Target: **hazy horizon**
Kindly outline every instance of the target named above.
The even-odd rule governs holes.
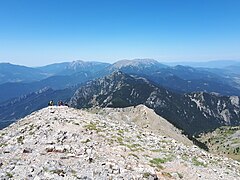
[[[235,62],[240,63],[240,60],[211,60],[193,61],[180,61],[182,60],[174,61],[161,61],[156,59],[146,58],[135,58],[133,59],[120,59],[116,61],[110,61],[112,62],[101,60],[85,60],[81,59],[73,60],[54,61],[51,63],[35,65],[21,64],[14,63],[7,61],[0,61],[0,65],[2,63],[10,63],[10,64],[23,66],[30,67],[40,67],[53,64],[66,63],[70,63],[76,61],[93,62],[99,62],[113,64],[119,61],[126,60],[147,60],[147,59],[159,61],[157,62],[168,65],[173,65],[180,64],[178,65],[185,64],[199,64],[203,63],[218,62],[225,62],[223,63],[230,62]]]

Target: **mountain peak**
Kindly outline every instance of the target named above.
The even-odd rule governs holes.
[[[110,74],[107,76],[105,77],[111,79],[116,79],[117,78],[129,76],[129,75],[126,74],[119,70],[115,70],[117,71],[114,71]]]
[[[61,106],[63,107],[49,107],[33,113],[21,120],[0,131],[1,152],[0,167],[0,179],[6,179],[10,178],[17,179],[23,179],[27,177],[34,179],[118,179],[122,178],[131,179],[161,179],[172,178],[197,179],[200,177],[204,179],[236,179],[240,176],[239,169],[239,162],[225,158],[210,154],[194,146],[187,146],[172,138],[151,132],[148,128],[141,127],[134,122],[133,114],[139,114],[138,108],[115,110],[107,109],[96,109],[85,111]],[[145,108],[147,114],[143,112],[147,118],[152,113]],[[139,108],[142,112],[144,108]]]
[[[112,65],[112,69],[119,69],[129,67],[134,67],[143,68],[154,67],[154,66],[159,68],[166,67],[166,66],[162,64],[155,60],[151,59],[134,59],[132,60],[121,60],[116,62]]]

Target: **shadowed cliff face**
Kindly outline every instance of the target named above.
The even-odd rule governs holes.
[[[143,105],[121,109],[90,109],[87,111],[64,107],[49,107],[33,113],[4,129],[0,131],[0,179],[23,179],[27,177],[31,179],[119,179],[123,178],[130,179],[197,179],[200,177],[204,179],[238,179],[240,175],[239,168],[239,162],[229,159],[210,154],[190,144],[187,146],[180,142],[181,141],[188,144],[188,140],[179,131],[166,121],[157,116],[153,111]],[[153,127],[155,123],[160,123],[158,128]]]
[[[115,72],[110,75],[105,77],[88,83],[77,90],[70,101],[70,106],[77,108],[87,108],[95,106],[106,107],[125,107],[134,105],[143,104],[155,110],[155,112],[165,118],[176,126],[182,129],[189,134],[196,134],[201,132],[208,131],[225,124],[232,125],[236,125],[240,123],[240,118],[239,114],[240,110],[238,96],[224,97],[212,94],[202,93],[194,93],[182,95],[177,94],[160,87],[149,81],[143,78],[127,75],[121,72]]]

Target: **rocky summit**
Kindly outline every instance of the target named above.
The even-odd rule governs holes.
[[[36,180],[45,179],[187,179],[191,180],[196,179],[232,179],[240,179],[240,163],[225,157],[214,155],[202,150],[195,146],[175,128],[162,118],[157,116],[152,110],[142,105],[134,107],[111,109],[110,108],[102,109],[98,108],[83,110],[79,110],[62,106],[60,107],[48,107],[33,113],[4,129],[0,131],[0,179],[32,179]]]

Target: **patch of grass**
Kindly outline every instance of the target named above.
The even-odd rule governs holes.
[[[143,178],[149,178],[151,175],[151,173],[147,172],[146,171],[143,175]]]
[[[189,158],[187,154],[185,152],[182,156],[182,158],[184,161],[188,161]]]
[[[2,143],[1,142],[0,147],[4,147],[8,145],[6,143]]]
[[[43,167],[43,171],[48,172],[49,170],[47,167]]]
[[[114,140],[109,138],[107,139],[109,143],[109,145],[112,145],[114,142]]]
[[[32,131],[28,133],[30,134],[28,135],[31,135],[36,134]]]
[[[75,177],[77,177],[77,171],[73,170],[71,170],[72,175]]]
[[[148,164],[153,167],[157,167],[159,169],[164,169],[164,167],[160,164]]]
[[[161,164],[171,161],[173,159],[171,157],[167,157],[165,158],[154,158],[151,160],[150,161],[151,165],[157,167],[161,169],[163,169],[163,166]]]
[[[169,178],[172,178],[172,175],[170,173],[166,172],[162,172],[162,175]]]
[[[117,137],[117,142],[121,144],[123,143],[123,138],[121,137]]]
[[[124,134],[124,130],[118,130],[119,135],[120,134]]]
[[[133,156],[137,158],[138,160],[139,158],[136,154],[130,153],[129,153],[129,156]]]
[[[161,152],[163,150],[159,149],[155,149],[150,151],[154,152]]]
[[[3,136],[7,134],[5,133],[1,133],[0,137],[1,136]]]
[[[150,163],[154,164],[158,164],[165,163],[171,160],[169,159],[171,158],[152,158],[154,159],[150,160]]]
[[[100,138],[101,137],[105,138],[106,136],[103,134],[98,134]]]
[[[84,126],[87,130],[97,130],[96,124],[95,123],[91,123]]]
[[[8,178],[12,178],[13,176],[14,175],[8,172],[6,174]]]
[[[17,142],[20,144],[23,144],[23,140],[25,139],[24,136],[20,136],[17,138]]]
[[[181,173],[177,172],[178,177],[181,179],[183,179],[183,175]]]
[[[99,132],[101,132],[101,129],[97,128],[97,127],[96,123],[91,123],[84,126],[87,130],[93,130]]]
[[[147,154],[142,155],[149,158],[150,156]]]
[[[156,167],[160,169],[163,169],[163,166],[161,165],[164,161],[162,159],[158,158],[153,158],[155,159],[150,160],[151,165],[154,167]]]
[[[127,147],[132,151],[144,151],[143,148],[142,149],[140,144],[125,144],[120,142],[121,144],[122,145]],[[119,140],[121,140],[120,138]]]
[[[139,144],[126,144],[126,146],[132,150],[133,149],[135,149],[142,146]]]
[[[140,139],[141,139],[141,136],[137,135],[137,138]]]
[[[192,163],[196,166],[200,166],[207,167],[207,165],[202,162],[198,161],[196,157],[192,158]]]
[[[54,173],[55,173],[59,175],[64,174],[66,173],[64,171],[60,169],[55,169],[57,170],[52,170],[49,172]]]
[[[32,131],[34,127],[34,125],[32,123],[29,127],[29,131]]]

